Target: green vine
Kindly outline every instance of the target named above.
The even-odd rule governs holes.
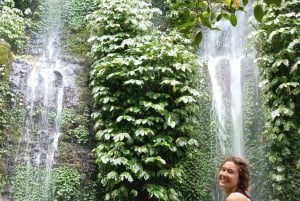
[[[184,174],[180,159],[185,158],[188,152],[188,148],[198,144],[196,140],[192,138],[191,132],[194,128],[189,119],[196,115],[199,97],[198,87],[200,78],[197,70],[202,64],[189,48],[191,42],[175,32],[167,35],[154,29],[151,21],[153,15],[160,14],[159,10],[155,9],[146,1],[128,0],[117,1],[99,0],[99,8],[89,17],[91,36],[89,40],[92,45],[92,53],[95,59],[91,72],[91,83],[94,107],[94,112],[92,116],[95,122],[94,127],[99,144],[94,150],[96,154],[99,171],[98,177],[105,188],[104,200],[144,200],[178,200],[180,192],[176,192],[170,184],[171,181],[183,179]]]

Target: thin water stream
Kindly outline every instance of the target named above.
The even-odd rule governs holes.
[[[35,200],[46,201],[52,201],[53,191],[54,189],[52,183],[53,171],[56,161],[59,139],[62,134],[60,129],[62,120],[62,112],[65,105],[77,99],[75,83],[76,74],[73,73],[78,71],[79,66],[74,64],[69,63],[62,58],[61,37],[63,26],[60,18],[61,14],[61,6],[62,2],[59,0],[48,0],[46,3],[48,9],[45,16],[45,20],[48,24],[45,32],[37,34],[29,41],[27,51],[30,56],[26,58],[20,58],[14,61],[10,81],[17,89],[19,94],[24,97],[24,101],[26,106],[26,112],[24,129],[24,133],[20,136],[17,155],[15,159],[16,175],[15,177],[22,180],[26,185],[16,183],[19,189],[14,189],[14,196],[25,201],[31,201]],[[66,100],[66,91],[72,88],[74,93],[71,100]]]

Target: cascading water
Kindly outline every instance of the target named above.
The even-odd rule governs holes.
[[[246,6],[245,12],[237,12],[238,24],[234,28],[229,21],[225,20],[220,21],[215,25],[221,30],[205,30],[203,37],[203,41],[200,48],[200,55],[207,59],[209,75],[210,76],[212,92],[212,107],[213,115],[216,125],[216,155],[215,159],[217,168],[223,158],[232,155],[239,156],[248,159],[249,147],[248,140],[260,135],[259,126],[259,122],[261,119],[259,112],[258,73],[257,67],[254,63],[255,57],[253,49],[247,49],[248,37],[250,33],[251,29],[248,22],[253,11],[250,6]],[[217,186],[214,190],[213,201],[220,201],[225,199],[223,194]]]
[[[25,117],[25,126],[24,131],[19,140],[18,152],[16,157],[14,166],[17,166],[15,173],[17,189],[14,189],[14,196],[26,201],[40,200],[41,201],[51,201],[53,192],[52,180],[53,172],[58,146],[58,140],[62,133],[60,131],[62,112],[64,105],[71,105],[78,99],[76,91],[75,82],[76,74],[79,70],[79,65],[69,63],[62,58],[61,41],[62,24],[60,18],[61,12],[60,8],[61,4],[60,0],[50,0],[47,2],[47,13],[45,21],[49,23],[46,33],[37,34],[28,44],[28,53],[31,57],[16,59],[12,65],[12,74],[10,79],[11,85],[15,85],[17,93],[24,97],[27,113]],[[68,100],[65,100],[66,93],[73,93],[68,95]]]
[[[219,146],[217,152],[223,156],[233,155],[244,156],[243,113],[243,73],[244,69],[249,69],[256,72],[256,67],[253,62],[254,57],[252,52],[246,52],[247,37],[249,33],[248,19],[250,11],[246,9],[245,13],[238,13],[238,23],[236,27],[232,26],[229,21],[222,20],[215,25],[221,30],[208,30],[204,33],[202,46],[201,47],[201,55],[207,59],[209,72],[211,81],[213,101],[212,106],[213,112],[216,119],[217,135],[217,143]]]

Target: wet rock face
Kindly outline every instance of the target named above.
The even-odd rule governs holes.
[[[27,83],[27,79],[29,74],[33,67],[34,66],[27,61],[23,59],[15,59],[13,63],[12,64],[10,72],[9,84],[11,88],[19,97],[24,98],[24,92],[26,91]]]
[[[57,46],[61,42],[57,39],[53,39],[50,45],[46,42],[48,36],[40,34],[32,34],[25,49],[25,55],[15,57],[11,65],[9,83],[12,90],[21,98],[25,98],[28,91],[28,85],[33,84],[29,82],[37,81],[41,88],[45,86],[54,90],[54,94],[58,92],[57,89],[63,88],[64,94],[64,106],[74,106],[78,105],[78,93],[77,86],[75,86],[75,80],[80,78],[80,72],[81,66],[79,61],[63,55]],[[30,75],[33,70],[39,77],[30,79]],[[54,95],[49,98],[50,103],[55,101]],[[38,94],[42,94],[44,89],[40,89],[43,90]],[[53,48],[49,48],[49,45]],[[44,100],[38,100],[42,102]]]
[[[59,52],[61,51],[56,50],[58,41],[53,39],[53,44],[47,45],[49,46],[53,45],[53,49],[49,50],[49,47],[45,47],[45,38],[40,35],[33,35],[28,42],[26,50],[26,55],[16,56],[13,61],[10,67],[10,71],[9,84],[12,91],[23,100],[25,106],[27,122],[36,126],[34,128],[24,129],[31,133],[30,136],[32,142],[25,141],[26,137],[22,140],[20,140],[20,144],[27,144],[33,147],[39,142],[41,148],[22,153],[28,155],[30,161],[34,161],[34,155],[40,155],[34,152],[42,150],[41,156],[47,155],[47,154],[42,147],[47,147],[48,143],[52,144],[45,134],[46,133],[51,136],[55,133],[56,125],[59,120],[51,118],[51,115],[61,113],[61,109],[69,107],[76,108],[79,104],[79,90],[76,81],[81,79],[81,67],[80,62],[69,57],[67,59],[63,59],[64,55]],[[49,129],[47,132],[41,133],[43,124],[48,124],[47,129]],[[38,141],[32,139],[44,139],[48,142]],[[61,104],[63,106],[57,106]],[[44,122],[46,119],[47,123]]]

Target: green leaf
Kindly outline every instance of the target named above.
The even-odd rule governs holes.
[[[134,151],[138,153],[139,154],[144,153],[148,153],[149,151],[147,147],[145,146],[136,146],[134,149]]]
[[[137,136],[143,136],[154,135],[154,133],[152,129],[148,128],[140,128],[135,131],[135,136],[139,137]]]
[[[177,139],[176,142],[178,145],[178,146],[183,147],[187,145],[188,144],[188,140],[185,138],[181,137]]]
[[[300,69],[300,60],[299,60],[294,64],[292,65],[290,73],[291,72],[292,73],[297,72],[298,69]]]
[[[274,174],[272,175],[271,175],[273,180],[274,180],[278,182],[286,180],[285,179],[284,175],[278,175]]]
[[[151,198],[154,197],[158,199],[158,200],[167,201],[168,199],[168,193],[167,191],[163,186],[154,184],[148,184],[147,183],[146,188],[149,193]]]
[[[168,126],[172,128],[174,128],[176,126],[176,122],[172,117],[170,114],[167,118],[167,122],[166,120],[167,126]]]
[[[164,85],[164,84],[167,85],[176,86],[182,84],[180,81],[173,79],[166,79],[162,81],[161,84]]]
[[[196,102],[194,98],[191,96],[183,96],[181,97],[180,97],[175,100],[176,104],[182,103],[187,104],[188,103],[192,103]]]
[[[131,171],[136,174],[138,172],[142,170],[142,168],[140,164],[138,164],[136,160],[131,160],[127,162],[129,163],[128,164]]]
[[[134,117],[127,115],[123,115],[119,116],[116,120],[116,122],[121,122],[123,120],[130,122],[135,121]]]
[[[147,109],[150,108],[151,108],[158,112],[162,112],[165,110],[165,106],[168,104],[164,103],[154,104],[155,103],[143,101],[142,103]]]
[[[195,47],[199,47],[199,45],[202,40],[202,31],[200,30],[198,30],[194,38],[193,42],[193,46]]]
[[[202,13],[201,12],[200,18],[202,25],[206,26],[210,28],[212,27],[212,26],[211,22],[209,18],[210,14],[210,11],[206,11]]]
[[[115,158],[110,161],[115,165],[126,165],[128,160],[127,158],[123,157],[117,157],[119,158]]]
[[[198,146],[199,144],[197,140],[195,139],[189,139],[188,142],[189,145]]]
[[[216,21],[220,21],[221,20],[223,16],[221,12],[216,18]]]
[[[126,81],[125,80],[124,85],[129,85],[130,84],[135,85],[139,85],[139,86],[144,84],[144,81],[142,80],[137,80],[131,79]]]
[[[290,87],[294,87],[295,88],[299,86],[300,84],[300,83],[296,82],[286,82],[288,83],[284,83],[280,84],[279,88],[281,89],[285,88],[289,88],[290,90]]]
[[[248,0],[242,0],[243,5],[246,6],[248,4]]]
[[[158,146],[162,147],[166,147],[172,152],[176,152],[177,151],[177,147],[166,141],[159,141],[155,143],[154,146],[154,147],[158,147]]]
[[[179,31],[189,31],[195,24],[195,20],[191,21],[188,21],[182,24],[179,24],[177,27]]]
[[[130,182],[133,182],[134,180],[132,176],[129,172],[124,172],[120,174],[120,180],[122,181],[126,180]]]
[[[222,13],[221,16],[223,19],[230,20],[230,15],[226,13]]]
[[[151,120],[147,119],[138,119],[133,123],[136,125],[146,125],[146,124],[150,126],[154,124],[153,123]]]
[[[115,134],[113,137],[114,142],[119,142],[125,140],[123,139],[127,139],[131,141],[132,141],[132,140],[129,134],[127,133],[117,133],[119,134]]]
[[[166,161],[160,156],[155,156],[157,157],[148,157],[145,159],[145,163],[153,163],[157,162],[161,164],[166,165]]]
[[[171,168],[170,173],[170,178],[181,178],[184,173],[183,169],[179,168]]]
[[[151,178],[149,177],[153,176],[146,171],[142,171],[144,170],[140,171],[139,171],[137,175],[138,178],[140,179],[147,180]]]
[[[237,24],[237,18],[235,14],[233,12],[230,16],[230,21],[233,26],[236,26]]]
[[[254,8],[254,16],[257,21],[261,22],[264,15],[264,13],[263,9],[261,5],[256,5]]]
[[[112,171],[110,172],[106,175],[106,178],[109,180],[117,180],[118,176],[118,173],[116,171]]]

